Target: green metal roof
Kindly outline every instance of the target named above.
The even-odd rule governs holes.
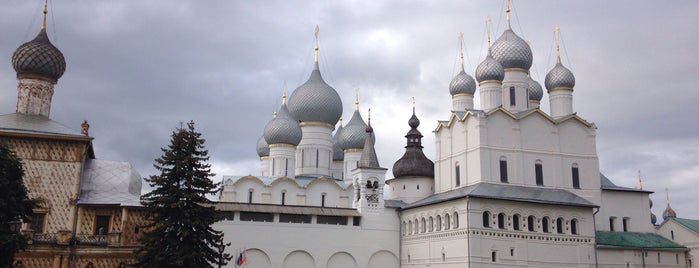
[[[685,227],[689,229],[693,232],[697,234],[699,234],[699,220],[686,219],[682,218],[674,218],[675,221]]]
[[[619,232],[597,231],[596,234],[596,242],[599,247],[635,248],[654,249],[679,250],[689,250],[688,248],[665,238],[657,234],[651,233],[620,232]]]

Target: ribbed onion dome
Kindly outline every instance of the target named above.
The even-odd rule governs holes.
[[[410,176],[434,177],[434,163],[425,156],[422,150],[421,139],[423,137],[417,129],[420,123],[414,112],[408,123],[411,129],[406,135],[407,141],[406,150],[403,156],[393,164],[393,172],[394,178]]]
[[[333,161],[343,161],[344,159],[344,152],[341,146],[340,147],[339,137],[341,134],[343,130],[343,126],[341,124],[337,129],[335,133],[332,138],[333,146]]]
[[[38,35],[32,40],[19,46],[14,53],[12,57],[12,63],[19,79],[26,75],[33,76],[31,75],[47,77],[56,81],[63,75],[66,67],[66,63],[62,52],[55,47],[50,41],[46,33],[46,29],[41,29]]]
[[[529,92],[529,100],[540,101],[543,97],[543,90],[541,86],[538,82],[534,80],[530,77],[528,77],[528,81],[529,88],[528,86]]]
[[[561,64],[560,59],[555,67],[546,75],[545,80],[545,85],[548,91],[549,90],[560,88],[572,89],[575,84],[575,78],[572,72],[567,68]]]
[[[490,49],[487,56],[487,57],[479,64],[475,72],[476,80],[480,83],[484,81],[502,81],[504,78],[505,72],[504,74],[504,69],[501,64],[492,57]]]
[[[677,216],[675,211],[671,208],[669,204],[668,204],[665,210],[664,210],[662,215],[663,219],[663,220],[667,220],[669,218],[676,218]]]
[[[493,58],[501,64],[503,68],[519,68],[527,70],[531,67],[533,60],[532,52],[530,46],[521,38],[515,34],[512,30],[508,28],[504,32],[493,44],[491,48]]]
[[[450,93],[453,96],[459,94],[474,94],[476,90],[476,83],[474,79],[469,75],[465,72],[463,66],[462,66],[461,70],[452,80],[449,87]]]
[[[263,136],[261,136],[258,140],[256,148],[258,156],[260,157],[264,157],[269,156],[269,151],[270,153],[269,147]]]
[[[363,120],[358,110],[355,110],[354,114],[348,123],[344,127],[339,137],[339,141],[340,145],[343,150],[350,149],[362,149],[364,146],[365,140],[368,134],[366,130],[367,124]]]
[[[303,84],[296,88],[290,97],[289,102],[289,111],[292,117],[302,122],[320,122],[329,124],[333,126],[337,123],[342,114],[343,109],[341,99],[337,92],[323,80],[319,68],[317,61],[308,80]]]
[[[274,144],[283,144],[298,145],[302,138],[302,131],[297,121],[290,116],[286,104],[282,104],[277,116],[266,125],[264,131],[264,138],[267,143],[271,145]]]

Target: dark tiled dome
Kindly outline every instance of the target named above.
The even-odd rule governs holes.
[[[534,80],[530,77],[528,77],[528,81],[529,88],[528,86],[529,92],[529,100],[540,101],[543,97],[543,90],[541,86],[538,82]]]
[[[392,171],[395,179],[396,178],[407,176],[420,176],[434,178],[434,163],[425,156],[422,150],[421,139],[423,137],[417,129],[420,123],[419,120],[414,113],[408,122],[411,128],[411,130],[406,134],[407,141],[406,150],[403,156],[394,163]]]
[[[504,70],[502,66],[499,62],[494,59],[489,51],[487,56],[478,66],[475,73],[476,78],[479,83],[485,81],[502,81],[504,78]]]
[[[567,68],[562,65],[559,61],[553,69],[546,75],[545,80],[545,85],[548,90],[556,89],[557,88],[561,88],[572,89],[575,84],[575,78],[572,72]]]
[[[32,40],[19,46],[14,53],[12,57],[12,62],[13,66],[19,78],[25,75],[35,75],[47,77],[56,81],[63,75],[66,67],[66,63],[63,54],[50,42],[45,30],[43,28],[38,35]]]
[[[294,90],[289,100],[289,111],[292,117],[302,122],[322,122],[334,126],[338,121],[342,114],[343,109],[341,99],[338,93],[329,85],[322,78],[317,61],[308,80],[303,84]]]
[[[289,114],[286,104],[283,103],[277,116],[265,126],[264,133],[264,139],[269,144],[278,144],[282,143],[285,144],[298,145],[302,138],[302,131],[297,121],[292,118]]]
[[[355,110],[354,114],[348,123],[344,127],[339,137],[339,144],[343,150],[348,149],[362,149],[364,146],[366,137],[368,136],[367,130],[367,124],[363,120],[358,110]]]
[[[450,93],[451,95],[464,94],[474,94],[476,90],[476,83],[474,79],[463,70],[463,67],[461,70],[452,80],[449,87]]]
[[[341,134],[343,130],[343,126],[341,124],[337,129],[335,133],[332,138],[333,146],[333,161],[343,161],[344,159],[344,153],[342,147],[340,146],[339,137]]]
[[[259,157],[262,157],[269,156],[269,154],[270,150],[268,145],[264,138],[264,136],[261,136],[258,141],[257,143],[256,150]]]
[[[521,38],[514,33],[511,29],[507,29],[493,44],[491,48],[493,58],[501,64],[503,68],[520,68],[528,71],[531,66],[533,61],[532,52],[530,46]]]

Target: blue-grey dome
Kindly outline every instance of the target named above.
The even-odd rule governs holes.
[[[289,102],[289,111],[292,117],[302,122],[321,122],[329,124],[333,126],[337,123],[342,114],[343,109],[341,99],[337,92],[323,80],[317,62],[316,62],[313,70],[308,80],[294,91],[290,97]]]
[[[452,80],[449,87],[450,93],[451,95],[464,94],[474,94],[476,90],[476,83],[474,79],[464,71],[462,66],[460,73],[457,74]]]
[[[527,70],[531,67],[533,60],[532,52],[530,46],[523,39],[518,36],[510,29],[506,29],[504,33],[494,42],[491,48],[493,58],[501,64],[503,68],[519,68]]]
[[[285,144],[298,145],[302,138],[302,131],[297,121],[290,116],[286,104],[282,104],[277,116],[266,125],[264,131],[264,139],[269,145],[282,143]]]
[[[355,110],[353,115],[349,122],[345,125],[339,138],[340,145],[343,150],[350,149],[362,149],[364,146],[366,137],[368,135],[366,130],[367,124],[363,120],[358,110]]]
[[[665,210],[663,211],[662,216],[663,220],[667,220],[669,218],[676,218],[677,216],[676,212],[671,208],[669,202]]]
[[[343,130],[343,126],[340,124],[332,138],[333,146],[333,161],[343,161],[344,159],[344,153],[342,147],[340,146],[339,137],[341,134]]]
[[[484,81],[502,81],[504,78],[504,69],[500,63],[494,59],[489,51],[487,56],[478,66],[475,72],[476,80],[480,83]]]
[[[46,33],[46,29],[41,29],[38,35],[32,40],[19,46],[13,54],[12,59],[13,66],[19,78],[26,75],[36,75],[49,78],[56,81],[65,73],[66,63],[62,52],[55,47],[50,41]]]
[[[575,84],[575,78],[572,72],[561,64],[560,60],[553,69],[546,75],[545,80],[545,85],[548,90],[559,88],[572,89]]]
[[[269,147],[265,139],[264,140],[264,136],[261,136],[258,140],[256,147],[256,150],[259,157],[262,157],[269,156],[269,151],[270,153]]]
[[[534,80],[530,77],[528,77],[528,80],[529,100],[540,101],[543,97],[543,90],[541,86],[538,82]]]

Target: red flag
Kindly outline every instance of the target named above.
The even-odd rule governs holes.
[[[242,266],[243,265],[245,260],[244,259],[243,253],[241,252],[238,257],[237,260],[236,264],[239,266]]]

